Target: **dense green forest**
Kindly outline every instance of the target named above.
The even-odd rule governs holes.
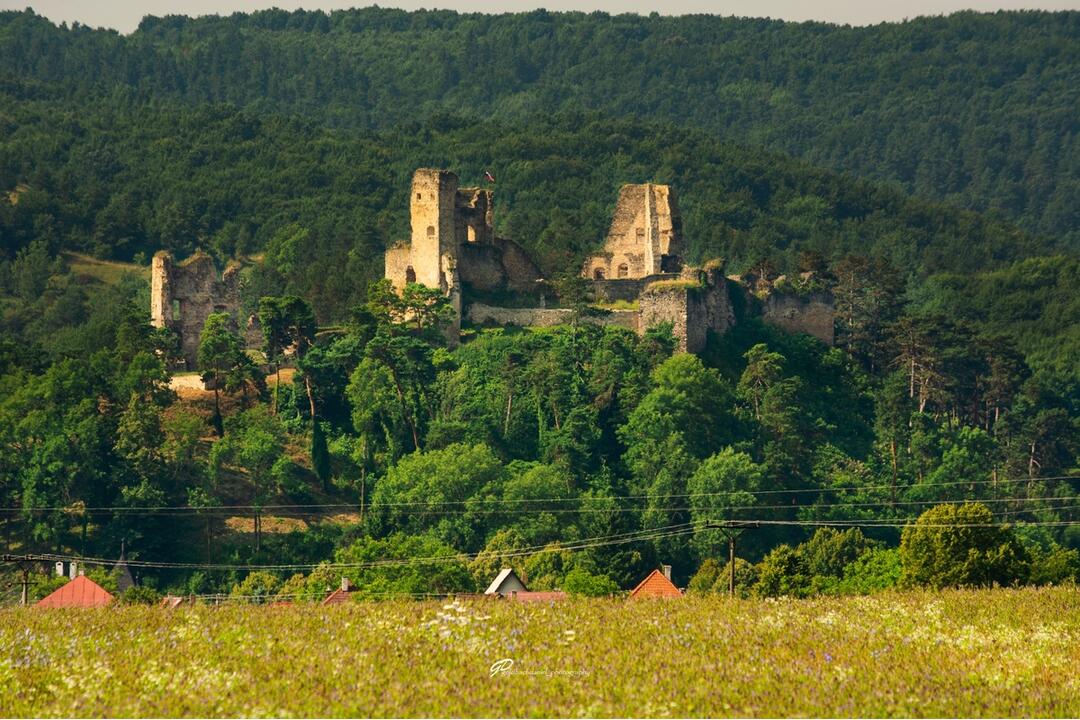
[[[0,75],[27,97],[104,98],[114,105],[170,100],[194,104],[231,102],[261,115],[296,114],[334,126],[372,128],[403,127],[441,115],[514,124],[543,115],[588,111],[695,127],[734,142],[780,150],[818,165],[894,182],[918,196],[979,210],[996,209],[1029,231],[1067,238],[1076,248],[1080,199],[1077,66],[1080,61],[1080,13],[1008,12],[989,14],[964,13],[861,28],[706,16],[676,17],[536,12],[500,15],[370,8],[330,13],[271,10],[221,18],[149,17],[129,36],[82,26],[60,28],[31,13],[0,13]]]
[[[1075,13],[964,14],[861,29],[764,21],[534,13],[493,17],[370,9],[330,14],[265,12],[222,19],[150,18],[130,38],[82,27],[58,28],[30,13],[0,13],[0,532],[5,549],[113,559],[123,546],[145,588],[318,598],[344,571],[369,595],[480,590],[504,563],[519,568],[533,586],[597,595],[628,587],[659,563],[673,564],[678,581],[704,593],[726,588],[726,538],[717,521],[759,521],[739,539],[739,586],[764,596],[870,591],[907,583],[938,586],[1080,581],[1080,262],[1077,231]],[[524,245],[557,284],[601,243],[621,183],[656,181],[676,188],[692,262],[724,257],[728,272],[812,272],[836,298],[837,347],[760,324],[740,301],[738,324],[697,356],[675,353],[669,327],[642,336],[586,322],[598,310],[581,297],[569,326],[542,330],[466,327],[459,347],[445,346],[446,299],[417,286],[398,298],[381,282],[383,249],[408,234],[408,181],[417,166],[451,167],[469,184],[496,174],[496,229]],[[266,332],[261,354],[246,352],[223,318],[213,316],[203,331],[198,370],[217,390],[179,394],[168,386],[177,338],[149,326],[145,267],[160,248],[244,261],[244,299]]]

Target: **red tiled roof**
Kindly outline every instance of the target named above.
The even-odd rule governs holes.
[[[654,570],[636,587],[631,592],[629,597],[633,598],[638,597],[681,597],[682,593],[671,582],[663,573],[658,570]]]
[[[95,582],[81,574],[37,603],[37,607],[95,607],[109,604],[115,598]]]
[[[560,591],[518,591],[509,593],[506,597],[512,601],[525,602],[534,602],[557,601],[566,599],[567,593]]]
[[[323,601],[321,605],[330,605],[348,602],[350,593],[339,588],[330,593]]]

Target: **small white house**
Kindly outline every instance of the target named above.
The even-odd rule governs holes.
[[[516,574],[512,568],[503,568],[485,591],[484,595],[493,595],[508,596],[514,593],[527,591],[526,586]]]

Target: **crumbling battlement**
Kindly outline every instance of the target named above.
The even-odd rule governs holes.
[[[734,324],[734,314],[728,293],[726,280],[719,268],[707,269],[687,268],[679,276],[652,282],[645,288],[640,297],[640,318],[639,325],[642,331],[665,322],[671,323],[674,337],[679,341],[679,350],[696,353],[704,349],[709,330],[721,335]]]
[[[156,327],[166,327],[174,331],[179,337],[181,353],[189,369],[195,370],[200,336],[207,317],[212,313],[226,312],[232,316],[236,329],[242,329],[247,344],[257,346],[261,339],[253,318],[240,319],[240,266],[232,263],[219,275],[212,258],[208,254],[198,251],[184,261],[178,262],[167,251],[160,251],[153,256],[151,272],[151,322]]]
[[[798,294],[779,291],[774,291],[767,296],[762,303],[762,319],[766,322],[792,333],[805,333],[815,337],[830,345],[834,345],[834,320],[835,316],[833,296],[830,292],[822,291],[806,294]]]

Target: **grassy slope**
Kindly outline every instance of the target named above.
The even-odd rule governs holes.
[[[149,283],[150,279],[150,265],[142,265],[97,259],[84,254],[72,252],[64,252],[63,256],[74,275],[88,277],[107,285],[114,285],[120,282],[121,278],[128,273],[133,273],[141,279]]]
[[[387,602],[372,605],[196,608],[169,612],[150,607],[88,611],[0,610],[0,685],[0,716],[173,716],[177,715],[308,716],[794,716],[1077,716],[1080,712],[1080,597],[1073,588],[903,594],[775,602],[688,598],[678,601],[593,600],[534,606],[496,602]],[[503,658],[512,658],[514,674],[488,675],[491,664]]]

